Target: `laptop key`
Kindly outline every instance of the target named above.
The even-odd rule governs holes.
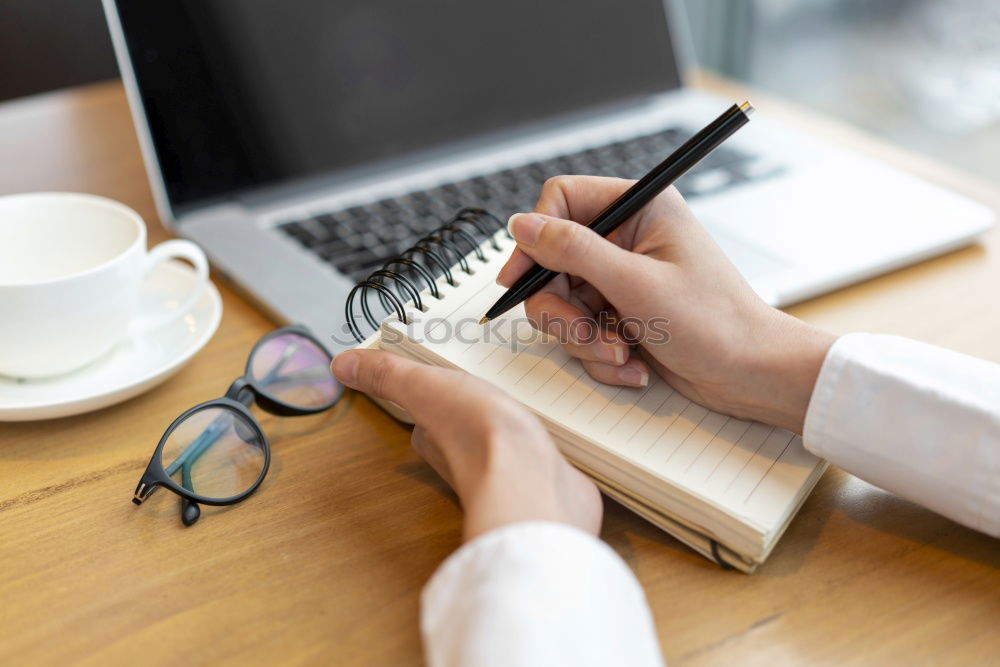
[[[441,188],[444,194],[453,201],[458,201],[462,199],[462,193],[455,183],[451,183],[445,185]]]
[[[370,272],[370,270],[382,265],[389,258],[385,255],[376,253],[371,250],[366,249],[349,255],[344,255],[331,262],[343,272],[350,275],[355,275],[361,272]]]
[[[324,242],[329,239],[331,235],[320,225],[315,220],[309,219],[305,219],[300,221],[289,223],[283,226],[286,232],[290,234],[306,247],[311,248]]]
[[[407,227],[402,224],[383,226],[374,232],[382,243],[391,244],[399,240],[408,239],[413,237],[413,232]]]
[[[408,226],[411,231],[418,234],[424,234],[444,224],[444,218],[429,212],[428,214],[416,217],[408,221]]]
[[[354,235],[362,235],[373,232],[384,224],[378,216],[372,215],[356,218],[351,221],[350,227]]]
[[[368,217],[370,213],[365,206],[354,206],[346,209],[345,213],[350,216],[354,218],[361,218]]]
[[[351,256],[357,252],[356,248],[343,240],[338,239],[317,247],[312,250],[325,261],[336,265],[341,258],[347,257]]]
[[[373,262],[382,260],[382,256],[374,253],[371,249],[365,248],[361,249],[353,249],[349,252],[340,253],[332,256],[330,261],[335,264],[338,268],[343,267],[345,271],[349,271],[350,267],[356,267]]]
[[[330,214],[316,216],[316,220],[326,229],[326,239],[341,238],[352,235],[354,231],[349,221]]]
[[[297,241],[304,246],[311,247],[314,237],[312,233],[306,230],[300,225],[298,221],[283,223],[278,226],[283,232]]]

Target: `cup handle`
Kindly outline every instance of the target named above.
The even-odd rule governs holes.
[[[197,283],[188,295],[174,308],[153,316],[135,318],[130,327],[130,333],[143,333],[162,327],[186,314],[200,297],[208,281],[209,267],[206,255],[196,244],[186,240],[174,239],[158,244],[147,253],[145,260],[144,279],[148,278],[153,269],[166,260],[177,258],[188,260],[194,267],[197,277]]]

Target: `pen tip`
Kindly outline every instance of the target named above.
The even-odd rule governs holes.
[[[480,325],[482,325],[490,321],[490,318],[486,317],[483,317],[479,322]]]
[[[750,116],[755,110],[749,101],[745,101],[739,108],[746,116]]]

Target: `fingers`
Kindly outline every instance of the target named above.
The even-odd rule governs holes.
[[[511,256],[500,270],[496,279],[497,284],[508,288],[512,286],[516,280],[535,264],[534,260],[516,247]]]
[[[555,337],[569,354],[582,360],[596,361],[613,366],[621,366],[628,360],[630,347],[613,332],[600,329],[597,322],[590,314],[567,302],[554,293],[543,291],[526,300],[525,305],[526,315],[538,329]]]
[[[583,360],[582,364],[588,374],[595,380],[602,383],[611,385],[633,387],[646,387],[649,382],[649,368],[643,360],[637,357],[631,357],[622,365],[612,365],[595,361]]]
[[[635,181],[616,178],[566,175],[550,178],[543,185],[535,211],[545,215],[578,221],[584,223],[592,219],[610,203],[627,190]]]
[[[433,367],[378,350],[351,350],[340,353],[334,360],[331,369],[335,376],[345,385],[376,397],[393,401],[410,413],[418,423],[430,423],[443,418],[468,401],[467,393],[456,391],[456,386],[465,382],[465,375],[456,371]]]
[[[525,302],[526,313],[536,327],[556,337],[570,355],[581,360],[586,371],[593,379],[606,384],[636,387],[645,387],[649,381],[649,367],[644,361],[631,355],[631,348],[614,330],[600,330],[597,320],[552,292],[542,291]]]
[[[641,282],[637,280],[637,271],[645,268],[646,258],[627,251],[582,225],[571,221],[539,214],[516,214],[511,218],[510,227],[520,250],[532,260],[551,270],[581,277],[614,302],[615,294],[625,293]],[[502,272],[505,280],[516,280],[520,275],[515,271],[525,265],[522,259],[512,258]]]
[[[635,181],[613,178],[586,176],[557,176],[547,180],[543,185],[535,211],[548,216],[577,221],[582,224],[591,219],[632,185]],[[534,264],[535,260],[520,249],[516,249],[498,275],[497,281],[501,286],[509,287]],[[507,228],[513,233],[510,221]]]

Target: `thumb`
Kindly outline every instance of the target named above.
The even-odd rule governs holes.
[[[583,225],[575,222],[536,213],[512,215],[508,226],[521,251],[533,260],[548,269],[581,277],[609,298],[622,290],[635,285],[635,273],[644,258],[620,247]]]
[[[374,350],[348,350],[337,355],[332,362],[331,371],[344,385],[375,397],[390,400],[409,412],[417,422],[431,422],[442,417],[453,409],[457,372],[419,363],[384,351]]]

